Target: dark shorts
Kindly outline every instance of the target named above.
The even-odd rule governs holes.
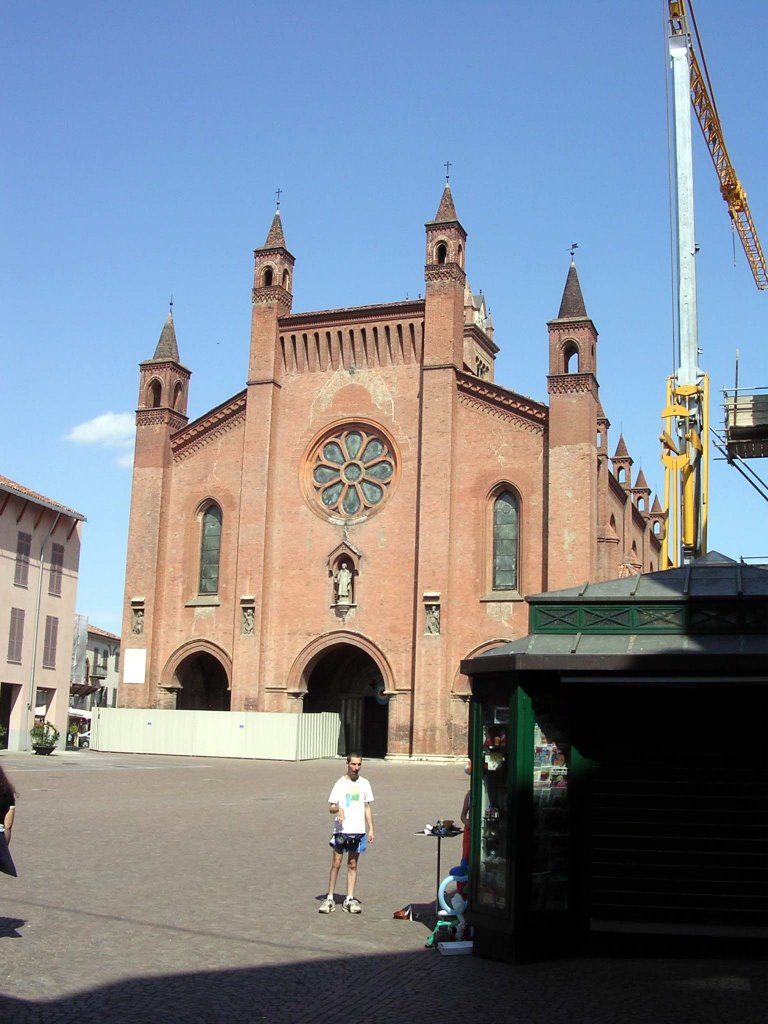
[[[0,872],[16,877],[17,873],[14,863],[7,845],[4,833],[0,833]]]
[[[367,836],[363,834],[334,833],[331,837],[329,844],[336,852],[345,853],[360,853],[364,852],[367,846]]]

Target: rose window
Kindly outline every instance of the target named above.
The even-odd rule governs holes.
[[[325,439],[317,449],[312,464],[311,478],[317,496],[327,511],[346,518],[356,518],[376,509],[385,498],[395,473],[395,461],[391,446],[382,435],[370,428],[356,427],[340,431]]]

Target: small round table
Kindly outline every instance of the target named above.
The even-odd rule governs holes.
[[[415,833],[415,835],[433,837],[437,839],[437,856],[436,879],[436,913],[440,912],[439,893],[442,880],[441,873],[441,844],[443,839],[453,838],[464,833],[462,828],[454,828],[448,829],[441,827],[429,831],[421,830]]]

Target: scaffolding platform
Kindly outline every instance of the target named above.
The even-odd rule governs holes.
[[[728,458],[751,459],[768,457],[768,389],[739,390],[726,391],[724,397],[725,423],[725,443]]]

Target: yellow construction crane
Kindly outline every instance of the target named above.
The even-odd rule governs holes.
[[[768,270],[743,187],[737,177],[726,148],[695,21],[691,0],[667,0],[674,132],[677,271],[677,333],[678,369],[667,381],[667,404],[662,413],[664,428],[661,435],[662,461],[665,467],[665,531],[662,550],[662,568],[678,565],[706,553],[708,494],[709,377],[698,367],[698,348],[691,122],[690,108],[695,112],[716,170],[732,222],[740,237],[758,289],[768,289]],[[694,36],[701,58],[700,63],[694,44]]]
[[[670,36],[687,35],[690,72],[690,91],[691,103],[718,176],[721,193],[726,203],[733,225],[738,233],[758,289],[768,290],[768,267],[751,213],[746,193],[735,171],[724,140],[723,131],[712,90],[691,0],[687,0],[687,8],[690,13],[689,25],[685,0],[668,0]],[[701,54],[701,65],[696,51]]]

